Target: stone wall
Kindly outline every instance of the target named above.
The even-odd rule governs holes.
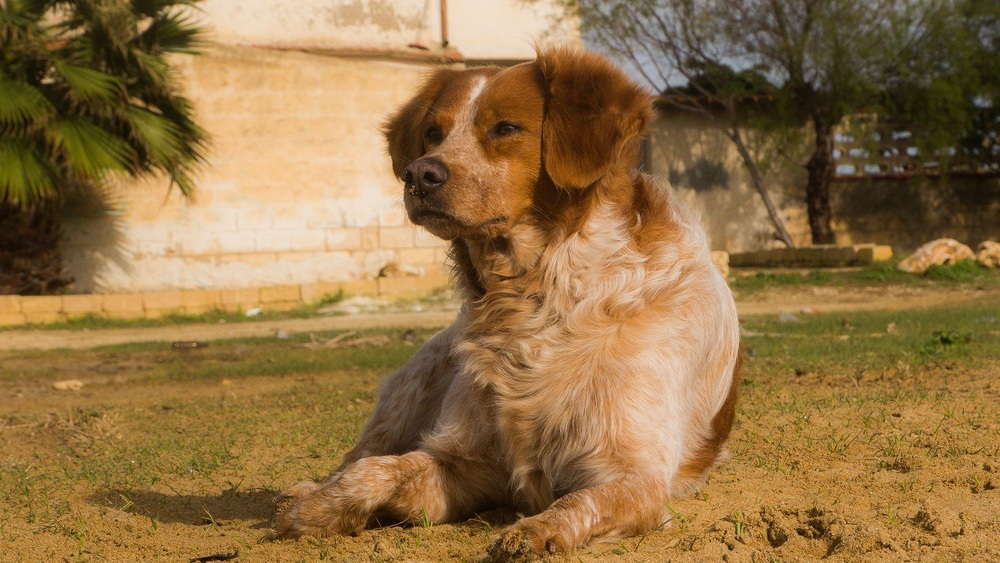
[[[837,245],[877,244],[891,245],[897,253],[911,251],[929,240],[946,236],[974,246],[985,239],[1000,239],[1000,177],[917,178],[906,180],[837,181],[832,184],[831,195]],[[765,209],[731,141],[699,117],[687,113],[663,112],[653,125],[648,146],[647,168],[652,173],[669,179],[679,196],[701,214],[713,250],[725,250],[734,253],[767,248],[772,238],[773,230]],[[767,166],[766,184],[796,244],[808,245],[811,240],[804,200],[806,154],[777,155],[765,140],[750,135],[751,147],[762,155]]]
[[[406,100],[427,70],[427,65],[329,56],[246,47],[217,47],[197,57],[178,57],[175,62],[204,127],[213,137],[208,161],[197,178],[198,193],[194,201],[184,201],[175,190],[167,196],[168,179],[156,178],[141,182],[112,182],[97,202],[81,199],[68,205],[63,251],[68,269],[75,278],[73,293],[96,293],[240,287],[372,279],[390,262],[412,275],[440,274],[446,244],[407,223],[402,207],[401,185],[392,175],[379,127],[387,115]]]

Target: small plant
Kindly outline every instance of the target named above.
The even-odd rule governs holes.
[[[425,529],[428,529],[432,527],[433,523],[428,514],[426,508],[421,508],[421,513],[420,526]]]
[[[740,540],[743,533],[745,522],[744,517],[742,513],[738,512],[723,519],[725,521],[733,524],[735,537],[738,540]]]

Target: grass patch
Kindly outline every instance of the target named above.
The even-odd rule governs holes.
[[[476,560],[511,516],[486,513],[467,523],[434,526],[424,517],[416,527],[365,531],[357,537],[261,543],[273,510],[271,500],[276,492],[305,478],[322,478],[352,444],[375,403],[379,380],[408,359],[435,331],[418,329],[412,345],[396,330],[362,331],[359,336],[385,336],[386,346],[309,350],[304,337],[243,339],[215,342],[201,349],[175,350],[167,343],[130,344],[91,350],[4,353],[0,368],[0,537],[9,560],[124,560],[146,552],[168,561],[238,550],[249,560]],[[878,311],[801,315],[796,323],[768,315],[743,318],[748,353],[734,430],[728,446],[733,455],[694,498],[677,503],[671,525],[651,533],[577,553],[585,561],[627,554],[643,561],[703,561],[706,553],[769,551],[785,531],[802,537],[788,557],[817,558],[831,548],[820,546],[830,525],[842,526],[845,546],[870,536],[851,536],[853,530],[873,530],[900,547],[914,534],[908,522],[927,523],[920,537],[945,538],[946,549],[964,549],[978,560],[990,560],[961,529],[983,529],[992,520],[1000,422],[995,376],[1000,364],[1000,299],[971,306],[888,312]],[[87,382],[81,393],[55,393],[50,382],[71,377]],[[929,541],[911,555],[946,560],[951,553]],[[928,511],[923,507],[962,506],[962,517]],[[857,554],[836,552],[847,560]]]
[[[741,296],[790,287],[826,286],[833,287],[866,287],[874,284],[910,287],[939,287],[958,288],[963,287],[1000,288],[1000,271],[982,267],[973,260],[964,260],[952,265],[933,266],[924,274],[911,274],[901,271],[896,267],[903,257],[898,257],[891,260],[872,264],[861,268],[833,270],[817,270],[758,272],[748,275],[741,275],[737,272],[730,280],[730,287]]]

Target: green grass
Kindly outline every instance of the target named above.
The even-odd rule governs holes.
[[[739,294],[744,295],[793,286],[859,287],[877,285],[924,287],[944,287],[948,288],[965,287],[1000,288],[1000,271],[982,267],[972,260],[964,260],[952,265],[932,266],[925,274],[919,275],[899,271],[897,266],[901,258],[854,269],[830,270],[759,272],[749,275],[741,275],[737,272],[731,276],[730,287]]]
[[[833,366],[848,366],[852,369],[873,369],[905,363],[915,365],[959,361],[973,365],[1000,357],[1000,301],[994,299],[971,305],[914,310],[797,315],[798,322],[782,322],[778,316],[757,316],[744,319],[742,325],[747,334],[743,342],[752,352],[771,361],[795,364],[798,369],[816,369]]]
[[[56,539],[79,559],[117,559],[122,555],[107,538],[108,530],[122,530],[145,545],[171,545],[180,533],[205,554],[238,547],[245,556],[354,560],[368,558],[372,543],[386,537],[408,557],[455,535],[477,554],[490,539],[480,524],[432,527],[427,519],[414,529],[373,532],[352,545],[343,538],[260,545],[276,492],[302,479],[323,477],[352,444],[374,405],[379,380],[407,360],[434,331],[417,329],[415,344],[403,343],[398,330],[359,332],[359,337],[384,336],[390,341],[384,346],[314,350],[302,346],[307,339],[254,338],[214,342],[202,349],[176,350],[167,343],[128,344],[90,350],[4,353],[0,368],[0,396],[46,394],[50,380],[73,378],[89,381],[82,394],[54,396],[66,405],[28,411],[0,404],[0,540],[26,552],[25,535]],[[801,315],[798,322],[782,322],[774,315],[743,318],[747,355],[736,426],[729,446],[734,456],[685,510],[701,517],[690,521],[676,512],[670,530],[624,541],[597,552],[622,555],[640,551],[669,556],[676,553],[664,538],[699,532],[706,524],[707,505],[718,506],[718,529],[742,542],[761,541],[760,500],[752,484],[777,482],[800,487],[801,504],[821,500],[829,510],[842,499],[826,499],[824,491],[849,470],[858,484],[854,507],[864,507],[878,496],[877,519],[894,530],[915,510],[908,503],[933,499],[934,488],[982,490],[996,482],[978,468],[996,457],[996,406],[980,387],[1000,365],[1000,300],[993,298],[975,306]],[[206,543],[204,529],[211,532],[221,543]],[[750,501],[736,496],[749,490]],[[835,465],[842,473],[824,473]]]

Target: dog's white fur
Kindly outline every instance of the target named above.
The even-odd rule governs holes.
[[[572,549],[593,541],[650,531],[667,518],[667,500],[695,489],[721,457],[732,420],[738,374],[739,334],[735,307],[728,287],[711,262],[705,235],[697,220],[660,182],[630,170],[637,160],[637,140],[650,116],[650,96],[598,56],[576,51],[559,50],[540,53],[538,61],[507,70],[441,71],[386,126],[396,175],[412,174],[414,160],[433,159],[447,167],[451,176],[433,197],[405,196],[410,218],[452,241],[458,282],[468,299],[454,324],[427,342],[403,368],[385,380],[373,414],[357,444],[337,470],[320,483],[304,482],[283,493],[276,525],[277,536],[352,534],[374,522],[455,521],[492,506],[510,506],[529,515],[504,532],[491,549],[493,556]],[[497,128],[499,120],[517,125],[513,133]],[[424,131],[438,127],[441,139]]]

